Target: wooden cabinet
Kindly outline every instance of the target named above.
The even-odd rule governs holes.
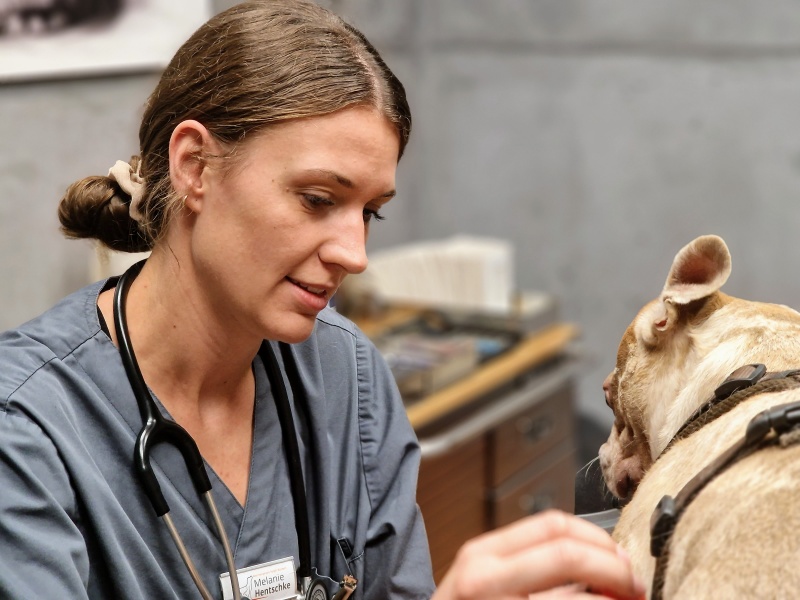
[[[442,456],[425,459],[420,470],[417,497],[425,522],[433,562],[434,576],[438,584],[450,565],[457,551],[464,542],[486,531],[485,478],[487,456],[485,437],[479,437]]]
[[[574,507],[574,475],[576,468],[572,402],[572,386],[566,383],[564,388],[552,394],[530,409],[515,416],[488,433],[488,528],[499,527],[519,518],[550,508],[572,511]]]
[[[537,461],[533,466],[533,474],[514,487],[494,489],[490,493],[491,526],[501,527],[521,518],[551,508],[556,508],[571,512],[574,504],[574,483],[575,461],[573,452],[569,451],[562,456],[552,457],[552,460]]]
[[[541,363],[530,365],[472,402],[470,409],[454,410],[452,418],[439,418],[434,425],[418,428],[423,455],[420,471],[417,498],[426,524],[436,580],[440,581],[463,543],[481,533],[507,524],[522,517],[550,508],[572,511],[574,507],[574,477],[576,469],[576,446],[574,436],[573,385],[574,365],[571,360],[556,355]]]

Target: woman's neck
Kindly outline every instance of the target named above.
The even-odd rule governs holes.
[[[236,339],[227,334],[223,325],[193,297],[193,290],[186,268],[179,273],[151,257],[138,276],[130,285],[126,300],[128,334],[145,381],[173,419],[186,429],[195,440],[203,456],[240,502],[244,504],[248,486],[255,393],[255,381],[251,366],[261,341],[256,339]],[[112,340],[118,347],[113,308],[114,288],[102,293],[98,299],[98,306],[108,326]]]

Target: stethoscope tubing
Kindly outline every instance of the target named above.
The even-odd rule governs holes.
[[[264,340],[259,351],[274,397],[287,455],[298,542],[298,577],[306,579],[312,577],[310,545],[310,532],[307,500],[303,475],[302,463],[292,410],[287,391],[275,354],[270,344]],[[304,393],[304,386],[298,385],[299,377],[296,364],[287,344],[279,343],[281,354],[287,369],[287,373],[293,394]]]
[[[144,260],[130,267],[120,278],[115,289],[113,305],[114,320],[121,357],[129,381],[141,413],[144,424],[136,440],[134,452],[134,466],[142,482],[146,494],[159,518],[165,522],[172,538],[195,584],[204,600],[213,600],[169,514],[169,507],[150,462],[150,453],[153,447],[161,442],[174,445],[182,454],[189,474],[199,494],[205,499],[211,513],[217,533],[223,548],[231,580],[231,584],[235,600],[241,600],[238,577],[231,548],[211,491],[211,484],[196,442],[180,425],[163,417],[147,387],[138,365],[128,331],[125,304],[130,284],[142,268]]]

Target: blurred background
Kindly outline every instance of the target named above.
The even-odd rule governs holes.
[[[727,241],[733,257],[733,271],[725,292],[800,308],[800,279],[794,276],[800,253],[797,237],[800,209],[800,2],[785,0],[319,0],[361,28],[406,86],[415,121],[411,141],[399,170],[398,196],[386,209],[387,220],[374,226],[369,243],[373,252],[403,244],[467,234],[507,240],[513,249],[513,278],[519,290],[542,290],[557,299],[561,319],[577,326],[580,366],[575,378],[574,405],[579,444],[592,438],[579,460],[593,454],[612,422],[600,386],[613,364],[621,334],[642,305],[659,294],[676,251],[700,234],[717,233]],[[137,130],[142,107],[159,74],[154,69],[87,76],[15,81],[0,85],[0,322],[3,329],[32,317],[89,280],[92,246],[60,237],[55,207],[66,185],[86,175],[104,174],[114,162],[137,153]],[[214,0],[211,13],[236,3]]]

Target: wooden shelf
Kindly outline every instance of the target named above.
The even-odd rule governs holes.
[[[371,317],[359,316],[361,317],[351,317],[360,329],[370,338],[374,339],[398,327],[412,322],[420,317],[425,312],[422,308],[414,306],[404,305],[397,305],[379,315]]]

